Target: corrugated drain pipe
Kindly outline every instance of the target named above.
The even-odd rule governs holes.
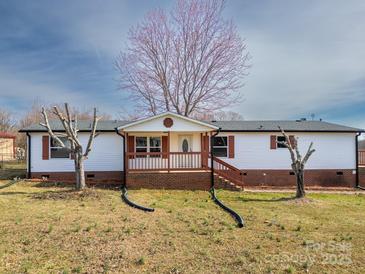
[[[128,196],[127,183],[126,164],[127,155],[126,154],[126,143],[125,136],[119,133],[118,128],[115,128],[115,132],[120,136],[123,138],[123,173],[124,177],[123,182],[121,186],[121,197],[124,202],[128,205],[134,208],[139,209],[143,211],[150,212],[154,212],[154,208],[150,208],[139,205],[129,200]]]
[[[244,226],[244,222],[241,216],[236,212],[230,208],[225,205],[217,198],[214,186],[214,166],[213,151],[213,147],[214,137],[218,135],[221,129],[220,127],[215,134],[211,136],[210,144],[211,158],[211,186],[210,190],[211,196],[214,202],[224,210],[231,214],[232,217],[236,220],[238,227],[242,228]]]

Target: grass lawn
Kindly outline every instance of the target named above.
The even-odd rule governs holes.
[[[13,161],[7,161],[5,162],[0,162],[0,180],[4,180],[9,179],[16,177],[25,178],[26,174],[26,164],[25,162]]]
[[[218,191],[218,195],[226,204],[233,208],[245,218],[246,224],[245,228],[237,228],[234,219],[212,202],[207,191],[193,191],[141,190],[129,191],[129,197],[140,204],[155,207],[155,213],[146,213],[129,207],[122,202],[118,191],[98,189],[88,191],[84,194],[76,194],[68,188],[52,187],[42,187],[34,183],[22,182],[0,191],[0,273],[103,273],[138,273],[142,272],[177,273],[304,273],[365,273],[365,195],[325,194],[308,194],[310,202],[300,203],[290,200],[279,200],[292,195],[287,193],[253,193]]]

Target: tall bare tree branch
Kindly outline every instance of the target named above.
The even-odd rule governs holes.
[[[95,138],[96,129],[99,118],[97,117],[96,108],[94,110],[94,116],[91,130],[91,134],[90,134],[87,146],[85,151],[84,156],[85,157],[87,158],[92,146],[94,138]]]
[[[285,141],[279,141],[276,143],[283,145],[289,150],[292,162],[291,166],[296,176],[297,186],[296,197],[301,198],[305,196],[304,181],[304,169],[306,163],[310,157],[316,150],[311,148],[314,146],[312,141],[303,159],[299,151],[298,144],[298,139],[295,137],[291,140],[289,136],[285,132],[284,130],[279,127],[279,129],[284,137],[285,137]]]
[[[222,18],[225,0],[208,0],[204,1],[186,0],[178,0],[170,14],[160,9],[148,13],[141,23],[130,29],[128,47],[120,54],[115,64],[120,76],[120,87],[127,92],[138,105],[139,109],[151,114],[164,111],[173,111],[184,116],[191,116],[199,112],[226,107],[239,102],[240,97],[239,90],[243,85],[243,79],[247,75],[249,55],[244,42],[233,23]]]
[[[45,123],[40,123],[40,125],[46,128],[48,132],[52,139],[56,140],[56,141],[61,147],[65,147],[65,145],[57,135],[55,135],[49,123],[48,116],[44,108],[43,107],[41,112],[43,116],[44,122]]]
[[[46,128],[51,138],[57,141],[61,147],[65,148],[66,144],[60,139],[59,135],[66,136],[70,144],[69,150],[74,160],[75,167],[76,183],[76,189],[82,189],[86,187],[84,169],[84,160],[86,160],[92,148],[93,141],[96,136],[96,132],[97,124],[100,118],[101,117],[97,117],[97,113],[96,108],[94,108],[93,115],[93,120],[91,130],[85,152],[83,152],[83,147],[78,137],[78,131],[77,114],[74,115],[74,120],[72,119],[72,115],[70,111],[69,107],[66,102],[64,106],[65,110],[65,115],[56,105],[53,112],[61,123],[65,131],[65,134],[55,134],[49,122],[48,116],[46,111],[44,107],[43,107],[41,112],[44,122],[40,124]]]

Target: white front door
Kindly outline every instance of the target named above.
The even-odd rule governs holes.
[[[193,151],[192,146],[192,136],[190,135],[179,135],[179,152],[187,153]],[[179,168],[188,168],[192,167],[192,163],[190,163],[190,157],[187,157],[186,154],[179,154],[178,157]]]
[[[179,152],[192,152],[192,136],[190,135],[179,135]]]

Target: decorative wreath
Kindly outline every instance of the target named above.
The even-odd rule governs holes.
[[[170,118],[165,118],[163,122],[164,126],[168,128],[172,127],[173,123],[173,120]]]

